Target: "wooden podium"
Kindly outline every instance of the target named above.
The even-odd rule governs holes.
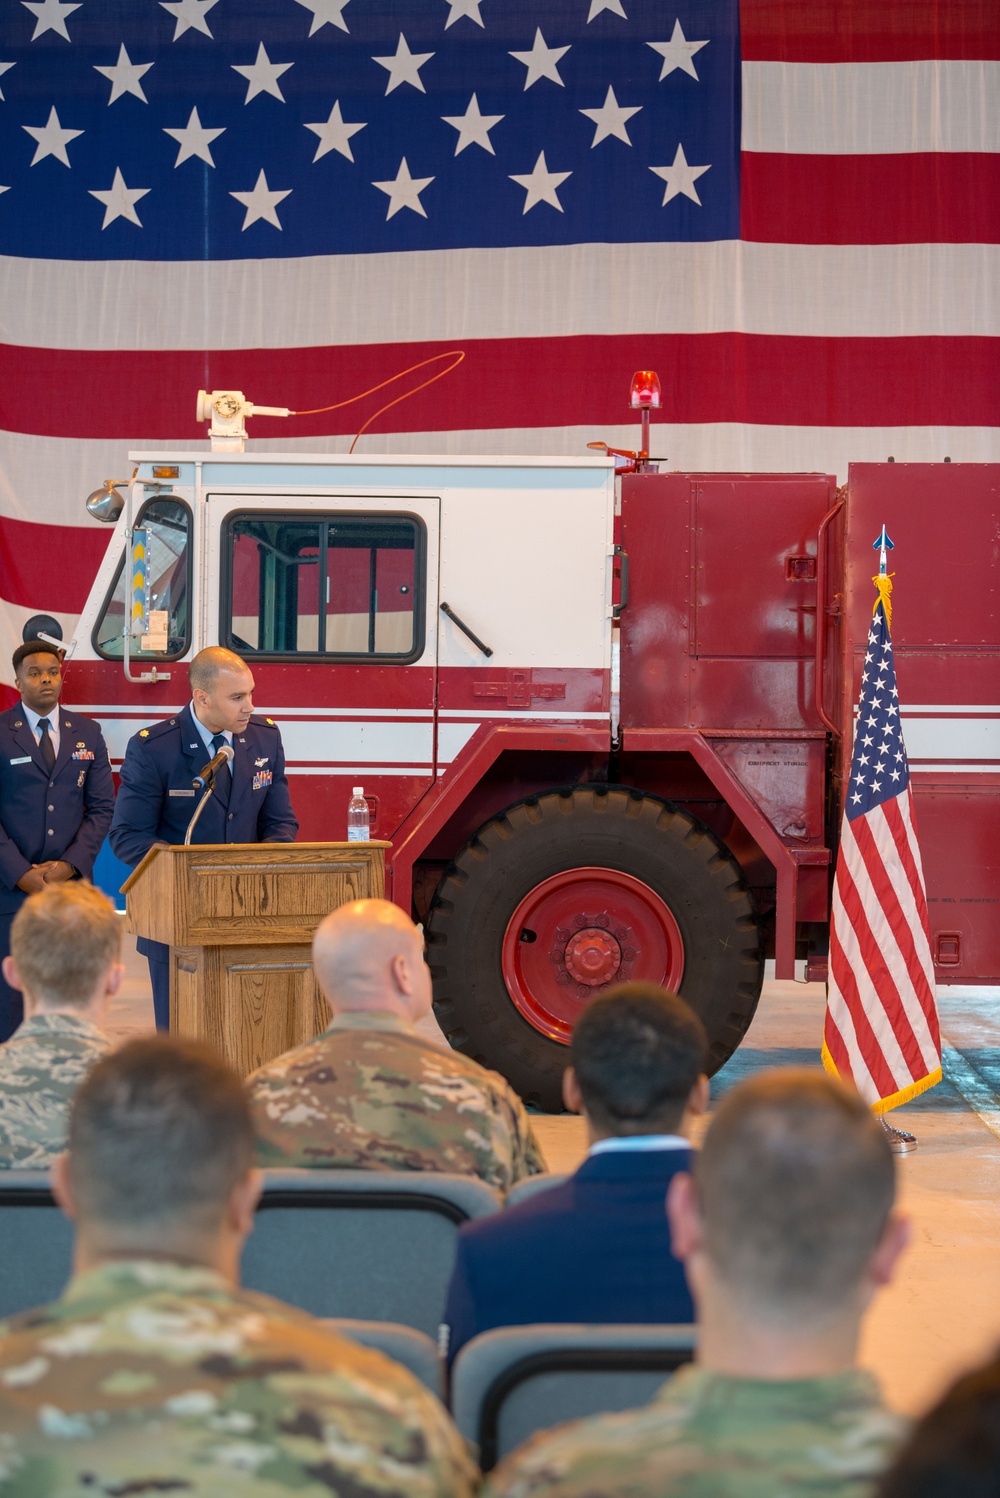
[[[244,1076],[275,1056],[316,1036],[329,1022],[329,1010],[313,979],[310,944],[317,925],[332,909],[351,900],[384,896],[384,842],[360,843],[282,843],[154,847],[125,882],[128,931],[170,945],[170,1032],[204,1041],[219,1051]]]

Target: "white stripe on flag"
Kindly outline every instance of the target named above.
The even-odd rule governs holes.
[[[552,336],[738,332],[817,337],[999,336],[1000,332],[1000,246],[979,244],[794,245],[721,241],[712,243],[592,245],[463,250],[228,262],[34,261],[0,257],[0,282],[6,289],[0,313],[0,342],[37,348],[148,350],[273,348]],[[492,287],[492,295],[457,296],[456,287]]]
[[[835,155],[928,152],[994,152],[1000,150],[1000,61],[939,59],[901,62],[827,63],[744,62],[742,69],[742,148],[752,152]]]

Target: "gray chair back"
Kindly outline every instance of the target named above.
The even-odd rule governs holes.
[[[692,1325],[626,1325],[538,1324],[490,1330],[473,1338],[460,1350],[452,1369],[450,1406],[460,1433],[478,1448],[481,1469],[485,1472],[534,1433],[566,1421],[599,1413],[620,1411],[646,1404],[673,1371],[692,1358],[696,1331]]]
[[[253,1231],[243,1252],[242,1281],[247,1287],[276,1296],[319,1316],[397,1322],[436,1337],[441,1321],[458,1228],[462,1223],[500,1210],[500,1196],[477,1178],[428,1172],[295,1170],[265,1170],[265,1183]]]
[[[324,1324],[331,1330],[362,1345],[376,1349],[408,1369],[439,1399],[442,1395],[442,1366],[435,1343],[430,1336],[411,1327],[388,1322],[347,1318],[324,1318]]]
[[[52,1195],[47,1171],[0,1170],[0,1319],[48,1303],[59,1296],[70,1278],[73,1237],[72,1225],[57,1206]]]
[[[504,1203],[505,1207],[513,1206],[541,1192],[563,1183],[569,1178],[567,1174],[553,1173],[547,1173],[527,1177],[512,1186],[506,1196]]]

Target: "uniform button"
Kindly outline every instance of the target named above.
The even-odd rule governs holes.
[[[46,807],[49,812],[54,812],[55,808],[54,804],[50,804]]]
[[[47,835],[50,836],[54,836],[54,830],[52,829],[48,829],[47,831]]]
[[[228,816],[229,821],[233,820],[233,814],[230,813]]]

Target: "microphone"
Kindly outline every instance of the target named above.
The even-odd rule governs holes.
[[[232,762],[234,758],[234,749],[228,745],[223,745],[212,759],[191,782],[195,789],[205,789],[214,784],[216,774],[223,766]]]

